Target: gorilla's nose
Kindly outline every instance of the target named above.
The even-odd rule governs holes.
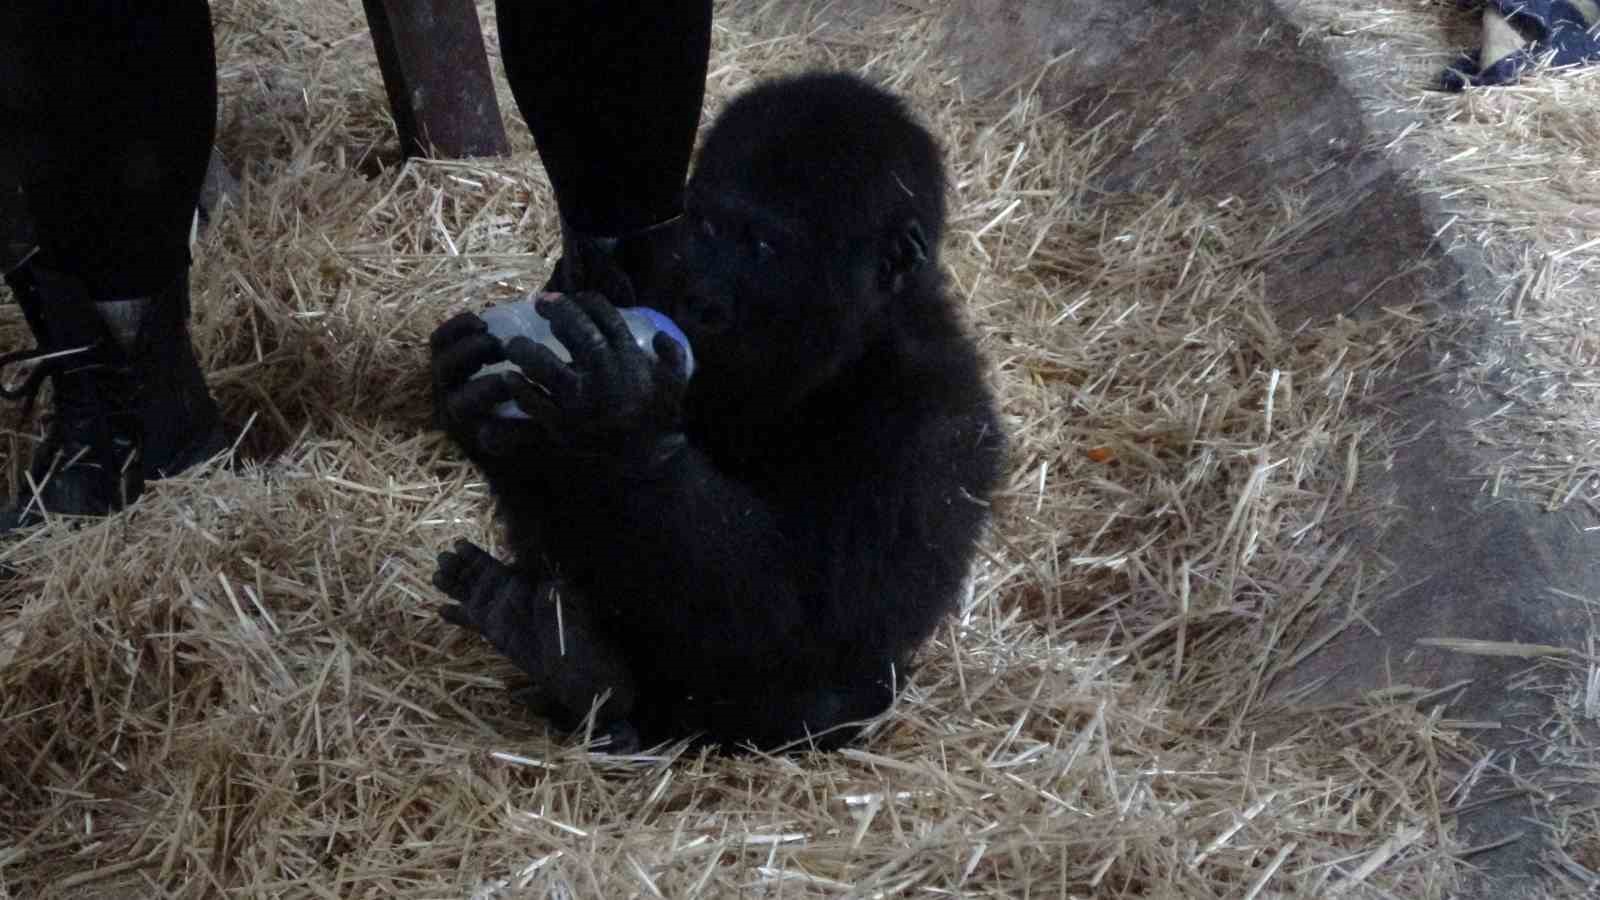
[[[692,335],[716,335],[724,333],[732,328],[734,318],[732,304],[691,288],[682,295],[675,318],[680,326]]]

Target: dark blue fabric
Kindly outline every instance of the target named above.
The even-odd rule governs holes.
[[[1532,41],[1531,45],[1496,62],[1480,74],[1480,51],[1474,50],[1465,53],[1441,75],[1441,85],[1445,90],[1458,91],[1468,86],[1500,85],[1514,82],[1527,67],[1554,51],[1551,65],[1560,66],[1585,64],[1600,60],[1600,39],[1592,34],[1580,10],[1568,0],[1488,0],[1486,6],[1499,12],[1515,27]]]

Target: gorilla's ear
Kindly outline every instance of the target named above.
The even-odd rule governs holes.
[[[880,267],[880,288],[892,295],[898,294],[904,289],[907,278],[928,261],[928,240],[919,220],[913,217],[908,219],[889,238]]]

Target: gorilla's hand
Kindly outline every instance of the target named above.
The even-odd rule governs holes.
[[[471,313],[460,313],[440,325],[430,337],[432,394],[436,426],[446,431],[471,459],[483,466],[500,469],[495,463],[519,461],[548,443],[543,426],[532,421],[499,417],[494,410],[502,403],[517,398],[512,385],[524,380],[512,372],[478,378],[471,377],[483,366],[505,360],[506,355],[481,318]]]
[[[537,676],[545,666],[537,637],[541,622],[548,617],[539,610],[540,590],[472,542],[463,539],[457,541],[453,550],[439,553],[432,584],[456,602],[440,609],[441,617],[449,622],[480,634],[523,671]]]
[[[658,333],[652,343],[654,357],[639,348],[617,308],[599,294],[585,293],[539,303],[538,311],[550,321],[552,333],[572,355],[572,363],[563,363],[549,348],[522,337],[511,340],[504,355],[527,376],[506,382],[519,404],[534,420],[546,423],[554,448],[577,458],[609,460],[630,474],[648,474],[687,445],[682,430],[682,403],[686,385],[686,357],[683,348],[666,334]]]

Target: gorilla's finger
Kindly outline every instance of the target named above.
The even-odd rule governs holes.
[[[433,351],[432,368],[436,381],[446,385],[453,385],[465,381],[482,366],[502,361],[505,357],[498,340],[485,331],[474,335],[468,335],[442,348],[437,348]]]
[[[544,388],[559,408],[570,409],[578,401],[582,382],[582,375],[542,343],[519,336],[511,341],[505,350],[507,358],[521,369],[524,377]]]
[[[436,352],[472,334],[487,332],[487,326],[479,316],[470,312],[463,312],[452,317],[436,327],[430,337],[430,348]]]
[[[623,756],[637,754],[641,748],[641,739],[635,727],[625,719],[596,725],[593,732],[594,749],[605,754]]]
[[[472,593],[488,572],[501,564],[494,557],[469,540],[458,539],[451,550],[441,552],[437,558],[437,569],[433,579],[436,586],[463,604],[472,605]]]
[[[518,373],[508,372],[502,375],[518,407],[532,420],[543,423],[551,419],[560,407],[553,399],[548,389],[541,384]]]
[[[442,580],[448,583],[454,580],[454,574],[458,571],[461,564],[459,559],[454,552],[447,550],[438,552],[436,559],[436,568],[433,578],[433,584],[441,589],[446,589],[446,584],[441,582]]]
[[[594,289],[618,308],[637,305],[635,288],[629,276],[621,267],[613,264],[605,271]]]
[[[467,576],[465,561],[457,554],[451,551],[442,551],[437,556],[436,569],[431,578],[433,586],[451,598],[460,602],[466,603],[470,580]]]
[[[565,268],[566,279],[561,282],[563,289],[570,292],[585,291],[600,292],[619,305],[633,305],[635,292],[631,280],[619,263],[615,252],[602,246],[600,242],[579,240],[564,242],[566,254],[558,264],[558,268]]]
[[[592,370],[604,364],[611,352],[608,340],[585,308],[581,307],[569,296],[559,300],[540,302],[536,308],[550,323],[552,333],[569,352],[576,367]]]
[[[584,292],[573,297],[574,302],[580,306],[603,335],[613,349],[620,349],[633,345],[634,341],[631,331],[618,309],[608,298],[596,292]]]
[[[545,685],[535,683],[511,690],[511,695],[514,700],[524,705],[537,716],[554,720],[566,717],[567,713],[550,693]]]
[[[446,412],[452,421],[467,421],[488,415],[501,403],[514,398],[504,379],[487,377],[471,380],[449,392],[445,399]]]
[[[657,332],[652,339],[652,346],[658,361],[677,383],[685,383],[688,377],[687,353],[680,343],[665,332]]]
[[[468,615],[466,607],[460,604],[452,604],[439,607],[439,615],[447,623],[473,631],[478,634],[478,628]]]
[[[486,565],[498,565],[498,560],[478,545],[468,539],[458,538],[453,547],[453,552],[459,556],[465,563],[475,569],[479,569]]]
[[[480,424],[474,436],[477,448],[487,456],[505,459],[527,455],[536,451],[538,444],[537,435],[533,428],[524,421],[518,420],[513,423],[496,419],[487,419]]]

